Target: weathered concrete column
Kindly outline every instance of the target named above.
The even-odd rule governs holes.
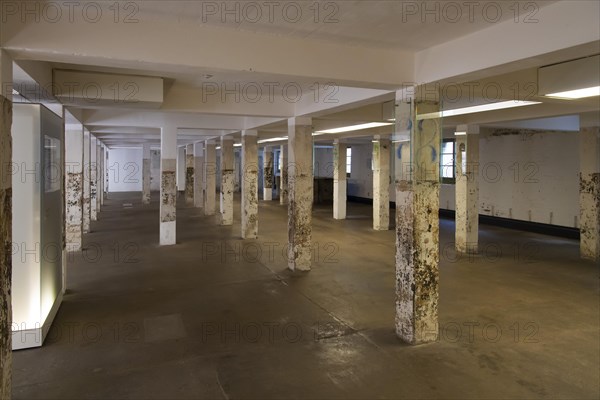
[[[455,174],[456,178],[455,189],[455,198],[456,204],[455,215],[455,241],[456,251],[463,253],[472,253],[474,254],[478,252],[478,228],[479,206],[478,171],[479,163],[479,126],[475,125],[462,125],[457,127],[456,145]]]
[[[208,216],[214,215],[216,211],[216,142],[211,140],[205,142],[205,146],[204,181],[205,185],[204,190],[204,214]]]
[[[90,186],[91,178],[91,163],[90,156],[91,136],[88,130],[84,128],[83,158],[83,164],[84,168],[83,173],[83,232],[87,234],[90,230],[91,210]]]
[[[580,253],[582,258],[591,260],[596,262],[600,261],[600,151],[600,127],[581,128],[580,135],[580,249]]]
[[[396,173],[396,333],[404,341],[413,344],[418,344],[434,341],[438,339],[439,221],[439,161],[441,134],[441,122],[440,118],[419,119],[419,115],[439,112],[439,103],[433,99],[428,101],[405,96],[404,92],[398,92],[396,99],[396,138],[409,138],[402,146],[409,146],[410,150],[397,152],[407,156],[396,160],[396,165],[402,165],[402,174]]]
[[[242,173],[241,214],[241,235],[243,239],[254,239],[258,237],[258,161],[257,130],[244,130],[242,133]]]
[[[194,206],[194,145],[189,143],[186,147],[186,170],[185,197],[185,201],[186,205],[190,206]]]
[[[270,146],[265,146],[263,150],[263,200],[267,201],[271,201],[273,197],[273,185],[274,165],[273,150]]]
[[[281,168],[280,173],[280,191],[279,189],[280,197],[280,204],[284,205],[288,203],[288,153],[286,145],[280,145],[280,152],[281,156],[280,165]]]
[[[221,136],[221,159],[220,157],[221,182],[220,201],[221,225],[233,225],[233,205],[234,183],[234,156],[233,137]]]
[[[172,126],[167,126],[161,128],[161,163],[160,202],[160,237],[159,241],[160,245],[172,245],[176,244],[176,200],[177,196],[176,177],[177,170],[176,166],[177,162],[177,128]]]
[[[90,138],[90,217],[91,221],[97,221],[97,175],[98,171],[97,164],[97,141],[96,137],[92,135]]]
[[[312,157],[313,153],[312,130],[312,120],[308,118],[289,118],[288,123],[288,134],[289,164],[288,168],[289,184],[288,227],[288,268],[293,270],[307,271],[311,269],[312,259],[312,220],[313,182]]]
[[[142,204],[150,204],[151,198],[151,147],[149,143],[143,143],[142,178]]]
[[[82,249],[83,219],[83,147],[84,140],[83,125],[78,126],[68,126],[65,130],[65,184],[66,192],[65,196],[66,202],[65,209],[67,251],[79,251]]]
[[[8,167],[12,161],[12,140],[11,136],[12,118],[12,60],[4,50],[0,49],[0,164],[1,168],[0,185],[0,325],[0,399],[11,399],[12,375],[12,309],[11,304],[12,258],[12,176]]]
[[[379,231],[389,230],[389,212],[390,208],[389,203],[390,177],[390,151],[391,141],[386,138],[375,137],[373,144],[373,163],[374,167],[373,174],[373,229]]]
[[[347,193],[347,145],[337,140],[334,141],[333,158],[334,165],[333,212],[333,218],[340,220],[346,219]]]
[[[204,204],[204,195],[203,191],[204,179],[204,142],[195,142],[193,146],[194,154],[194,206],[197,208],[202,208]]]

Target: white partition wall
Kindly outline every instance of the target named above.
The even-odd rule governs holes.
[[[12,291],[13,335],[12,339],[13,349],[20,349],[41,346],[62,301],[63,270],[62,261],[63,210],[62,159],[61,151],[62,131],[62,119],[39,104],[14,104],[12,134],[13,142],[13,162],[17,166],[12,178],[13,190],[13,221],[19,221],[13,224],[13,258]]]

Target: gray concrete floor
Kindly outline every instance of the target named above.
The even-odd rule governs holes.
[[[141,206],[139,193],[112,194],[85,240],[86,251],[71,256],[68,272],[68,292],[43,348],[14,352],[14,398],[144,398],[257,399],[302,398],[519,399],[550,398],[595,399],[599,398],[599,266],[579,260],[576,241],[482,225],[480,235],[482,255],[457,258],[452,248],[454,222],[441,220],[440,311],[440,341],[412,348],[399,341],[394,335],[394,232],[372,232],[369,206],[350,204],[348,220],[333,221],[329,207],[317,207],[314,212],[315,264],[311,273],[289,273],[282,250],[287,243],[287,210],[276,202],[260,203],[259,240],[241,241],[238,210],[233,228],[216,226],[216,217],[203,217],[199,210],[179,205],[177,246],[159,248],[157,193],[151,206]]]

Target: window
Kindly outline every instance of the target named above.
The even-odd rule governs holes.
[[[442,143],[441,166],[441,171],[442,183],[449,184],[455,183],[455,143],[455,139],[444,139]]]
[[[351,176],[352,162],[352,151],[351,147],[348,147],[346,153],[346,169],[347,177],[349,177]]]

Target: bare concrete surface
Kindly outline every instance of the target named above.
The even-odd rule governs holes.
[[[71,256],[68,273],[68,292],[43,348],[14,352],[13,395],[15,399],[84,399],[88,398],[213,399],[357,398],[422,399],[599,399],[599,293],[598,264],[579,260],[579,243],[575,241],[481,225],[478,256],[456,256],[453,243],[454,223],[443,219],[440,225],[440,341],[420,346],[408,346],[396,338],[394,330],[394,231],[373,231],[371,206],[348,204],[348,220],[333,220],[331,207],[317,207],[313,214],[313,260],[311,273],[291,272],[287,269],[287,207],[275,202],[260,202],[258,240],[240,240],[240,204],[236,198],[234,226],[219,226],[216,216],[206,217],[199,208],[185,207],[182,195],[177,210],[177,245],[159,248],[159,196],[154,192],[151,205],[142,205],[140,193],[111,194],[84,240],[84,250]]]

